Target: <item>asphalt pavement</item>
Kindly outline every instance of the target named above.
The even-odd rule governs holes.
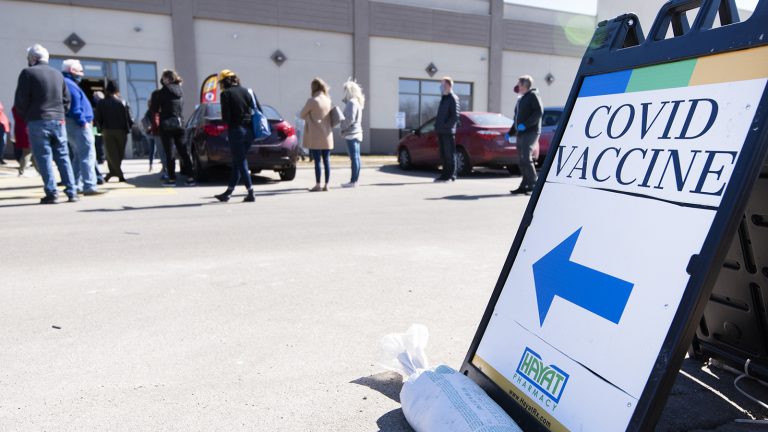
[[[282,182],[269,172],[255,177],[256,203],[241,203],[246,191],[240,187],[229,204],[211,198],[224,189],[225,179],[194,187],[162,188],[157,172],[147,172],[146,161],[125,161],[128,183],[109,183],[109,194],[51,206],[37,205],[42,193],[39,177],[17,178],[11,168],[0,168],[0,261],[3,271],[0,289],[0,431],[138,431],[409,431],[398,401],[401,377],[380,367],[379,341],[385,334],[404,331],[413,323],[423,323],[431,333],[427,352],[433,364],[461,365],[510,247],[528,198],[508,195],[520,180],[502,171],[481,170],[454,183],[434,184],[435,171],[401,171],[385,159],[363,169],[360,188],[342,189],[337,185],[348,180],[349,170],[342,162],[333,168],[330,192],[308,193],[314,182],[312,169],[300,169],[294,181]],[[734,375],[687,360],[659,424],[659,431],[701,430],[734,431],[759,430],[756,424],[735,423],[735,419],[768,418],[767,412],[732,389]],[[766,391],[755,386],[754,393],[766,400]]]

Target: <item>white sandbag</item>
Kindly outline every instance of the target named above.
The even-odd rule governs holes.
[[[400,395],[403,412],[407,420],[416,432],[522,432],[515,422],[475,383],[464,375],[443,364],[430,370],[426,357],[425,350],[428,340],[428,331],[424,325],[413,324],[406,333],[386,335],[382,341],[383,364],[386,368],[400,373],[405,379]]]

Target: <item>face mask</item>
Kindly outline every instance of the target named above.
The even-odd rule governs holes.
[[[80,83],[81,82],[83,77],[82,76],[74,75],[73,74],[72,78],[76,83]]]

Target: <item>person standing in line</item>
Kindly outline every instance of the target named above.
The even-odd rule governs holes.
[[[161,164],[161,179],[166,181],[167,177],[165,163],[166,165],[165,155],[160,137],[159,122],[159,115],[151,112],[151,96],[148,102],[148,108],[143,117],[141,122],[143,131],[144,131],[148,140],[149,146],[148,157],[149,155],[149,172],[152,171],[155,155],[158,158]]]
[[[435,123],[435,131],[438,136],[441,160],[442,160],[442,172],[440,176],[433,181],[437,182],[456,181],[456,152],[455,135],[457,126],[459,121],[460,103],[458,96],[453,91],[453,80],[449,77],[443,77],[440,85],[442,96],[439,105]]]
[[[330,152],[334,147],[331,118],[332,103],[329,94],[329,86],[319,77],[311,81],[311,98],[307,100],[300,114],[301,119],[305,120],[304,141],[304,146],[310,150],[310,156],[314,159],[316,185],[309,192],[328,191],[328,184],[330,177]],[[321,160],[325,170],[325,183],[321,188]]]
[[[104,184],[104,177],[99,169],[99,165],[103,164],[106,160],[102,136],[100,130],[96,127],[93,128],[94,136],[94,144],[96,155],[95,175],[97,179],[97,185],[101,185]],[[93,95],[93,102],[92,106],[95,114],[97,104],[105,98],[104,92],[99,91],[95,91]]]
[[[518,83],[515,87],[517,93],[521,95],[515,110],[514,122],[509,132],[510,137],[516,134],[517,138],[516,146],[519,158],[518,164],[522,177],[522,181],[517,189],[510,191],[511,194],[523,194],[528,195],[532,192],[537,180],[537,176],[533,158],[533,151],[538,142],[541,131],[541,121],[543,113],[542,102],[536,88],[532,88],[533,84],[533,78],[527,74],[519,78]]]
[[[30,141],[37,168],[43,179],[45,195],[40,201],[41,204],[56,204],[58,200],[58,192],[53,167],[54,159],[70,203],[79,201],[75,187],[71,163],[69,157],[65,125],[65,113],[69,110],[70,96],[62,74],[48,65],[49,53],[43,46],[36,44],[27,49],[28,67],[20,73],[15,95],[14,107],[27,124]]]
[[[26,123],[14,106],[12,109],[12,114],[14,121],[13,129],[14,135],[14,155],[19,164],[18,173],[20,177],[25,176],[26,170],[29,165],[32,165],[32,158],[28,133]]]
[[[362,114],[365,103],[365,97],[359,85],[354,80],[348,80],[343,87],[345,94],[343,101],[345,102],[344,115],[345,119],[341,121],[341,134],[346,141],[348,153],[351,160],[351,178],[349,183],[342,184],[342,188],[357,187],[361,167],[360,146],[363,139],[362,118]]]
[[[4,155],[6,144],[10,138],[11,134],[10,123],[8,117],[4,111],[4,107],[2,103],[0,103],[0,165],[5,165],[7,164],[4,159]]]
[[[107,83],[105,99],[98,103],[95,118],[97,124],[102,134],[104,143],[109,172],[105,177],[105,182],[116,176],[120,182],[126,182],[121,166],[124,157],[128,134],[133,126],[133,122],[128,104],[121,99],[118,86],[112,81]]]
[[[229,184],[224,193],[215,196],[220,202],[227,202],[241,178],[247,190],[247,194],[243,202],[255,202],[251,177],[248,166],[247,153],[254,139],[252,124],[252,114],[254,109],[262,110],[257,98],[251,91],[241,86],[239,77],[232,71],[226,69],[219,72],[218,81],[223,90],[220,96],[222,119],[224,123],[228,125],[228,139],[233,160]]]
[[[87,196],[105,193],[97,189],[95,143],[92,126],[94,114],[89,100],[78,84],[85,73],[79,60],[69,59],[63,61],[62,68],[64,79],[71,96],[70,110],[66,115],[66,126],[68,141],[72,151],[71,158],[73,166],[73,171],[77,192]]]
[[[174,70],[164,70],[161,79],[162,88],[152,95],[150,112],[159,113],[161,137],[166,158],[166,163],[169,179],[164,182],[163,186],[176,186],[175,161],[172,150],[174,145],[180,158],[181,171],[186,177],[186,184],[193,187],[196,183],[192,173],[192,164],[190,155],[183,141],[183,119],[182,115],[183,103],[182,79]]]

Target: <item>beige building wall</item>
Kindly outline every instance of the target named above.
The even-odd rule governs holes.
[[[376,37],[370,39],[371,55],[371,81],[374,87],[368,90],[371,96],[370,112],[372,129],[386,129],[395,130],[395,118],[399,108],[399,78],[430,79],[438,79],[443,76],[450,76],[457,81],[473,82],[473,109],[479,111],[487,110],[488,92],[488,49],[484,48]],[[439,69],[435,77],[430,77],[424,69],[432,62]]]
[[[239,75],[244,85],[254,89],[261,103],[272,105],[291,123],[310,95],[310,82],[317,75],[327,82],[331,88],[330,94],[334,102],[339,104],[343,96],[342,85],[353,74],[352,35],[345,34],[198,19],[195,23],[198,77],[201,84],[205,77],[222,69],[231,69]],[[279,48],[288,59],[281,66],[277,66],[270,57]]]
[[[41,3],[0,0],[0,56],[3,60],[0,69],[0,98],[10,114],[19,73],[26,65],[26,48],[35,43],[40,43],[48,49],[51,55],[84,58],[131,60],[156,62],[158,73],[165,68],[173,68],[173,45],[170,16],[46,4]],[[62,42],[74,31],[87,43],[76,55]]]
[[[534,87],[538,88],[544,106],[561,106],[565,105],[580,64],[580,58],[505,51],[503,59],[502,88],[502,113],[510,117],[513,117],[517,96],[513,90],[520,75],[531,75],[534,79]],[[551,85],[546,83],[545,78],[549,72],[556,78]]]
[[[389,3],[417,7],[452,11],[486,15],[490,13],[490,4],[489,0],[374,0],[381,3]]]

